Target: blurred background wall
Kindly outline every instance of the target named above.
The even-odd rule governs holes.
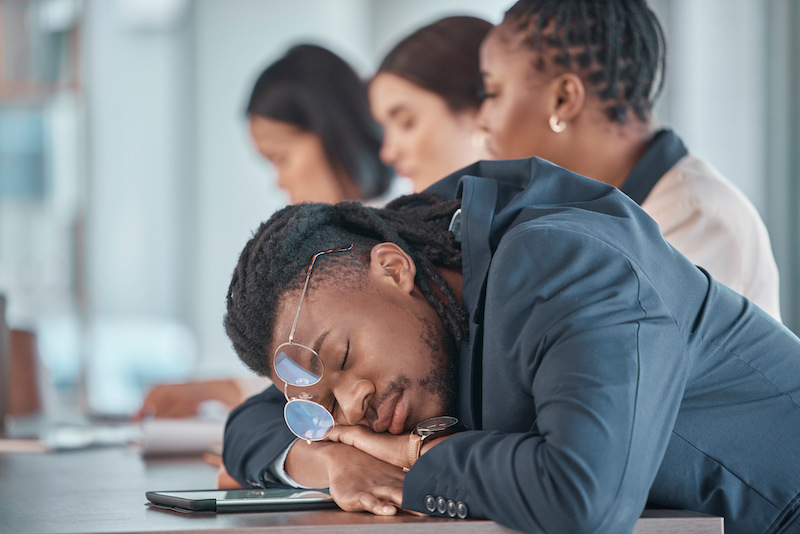
[[[36,331],[50,407],[73,403],[98,413],[125,414],[136,407],[143,388],[154,381],[244,373],[221,328],[226,289],[237,256],[253,229],[287,200],[275,186],[272,171],[251,146],[243,109],[256,75],[290,45],[306,40],[332,48],[368,79],[387,49],[413,29],[448,14],[473,14],[497,23],[512,0],[292,0],[0,0],[0,291],[8,295],[10,325]],[[667,83],[656,116],[681,134],[692,151],[714,165],[753,201],[770,229],[781,275],[783,318],[788,327],[800,332],[800,214],[800,38],[791,29],[800,25],[800,3],[795,0],[650,0],[669,38]]]

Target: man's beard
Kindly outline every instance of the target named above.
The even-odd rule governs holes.
[[[440,321],[433,321],[427,318],[420,318],[422,329],[422,339],[429,348],[433,365],[430,373],[418,383],[425,389],[440,398],[445,409],[443,415],[456,415],[457,408],[458,380],[458,348],[452,335],[448,333]]]

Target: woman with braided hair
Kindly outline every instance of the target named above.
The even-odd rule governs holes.
[[[686,509],[723,517],[728,534],[800,533],[800,340],[763,310],[709,276],[663,240],[658,226],[635,202],[615,188],[537,158],[479,162],[434,184],[424,195],[401,198],[380,210],[352,202],[290,206],[263,223],[242,251],[228,290],[225,328],[240,358],[253,370],[272,379],[273,385],[232,411],[226,425],[223,458],[227,471],[243,486],[327,487],[340,508],[389,516],[403,509],[445,517],[488,518],[518,531],[536,533],[631,532],[645,507]]]
[[[656,128],[652,115],[653,103],[663,88],[666,50],[662,28],[644,0],[520,0],[507,11],[504,19],[483,42],[480,59],[486,93],[479,120],[487,133],[487,149],[498,159],[540,156],[575,172],[620,188],[658,222],[664,236],[672,245],[720,281],[745,296],[780,320],[778,274],[766,227],[751,202],[715,170],[691,154],[672,130]]]

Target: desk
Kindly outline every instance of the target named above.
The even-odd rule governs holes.
[[[471,534],[476,533],[507,534],[513,532],[490,521],[467,521],[415,516],[403,514],[391,517],[379,517],[364,513],[350,513],[336,510],[272,513],[200,514],[192,515],[146,507],[145,491],[215,488],[215,469],[196,458],[143,460],[135,449],[117,447],[58,453],[16,453],[0,454],[0,532],[20,534],[133,533],[201,532],[207,534],[238,533],[290,534],[399,533]],[[666,534],[670,533],[719,534],[723,532],[722,519],[689,512],[648,510],[636,524],[634,534]]]

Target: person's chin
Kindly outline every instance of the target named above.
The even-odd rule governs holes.
[[[405,177],[414,180],[414,176],[416,173],[411,169],[403,165],[395,164],[394,169],[397,175]]]
[[[492,143],[488,142],[486,146],[484,151],[486,155],[487,159],[494,160],[511,159],[503,156],[505,155]]]
[[[425,190],[432,185],[436,183],[450,174],[450,173],[441,174],[439,173],[435,173],[425,174],[419,173],[416,178],[413,179],[414,187],[415,192],[419,193]],[[459,169],[453,169],[453,173]]]

